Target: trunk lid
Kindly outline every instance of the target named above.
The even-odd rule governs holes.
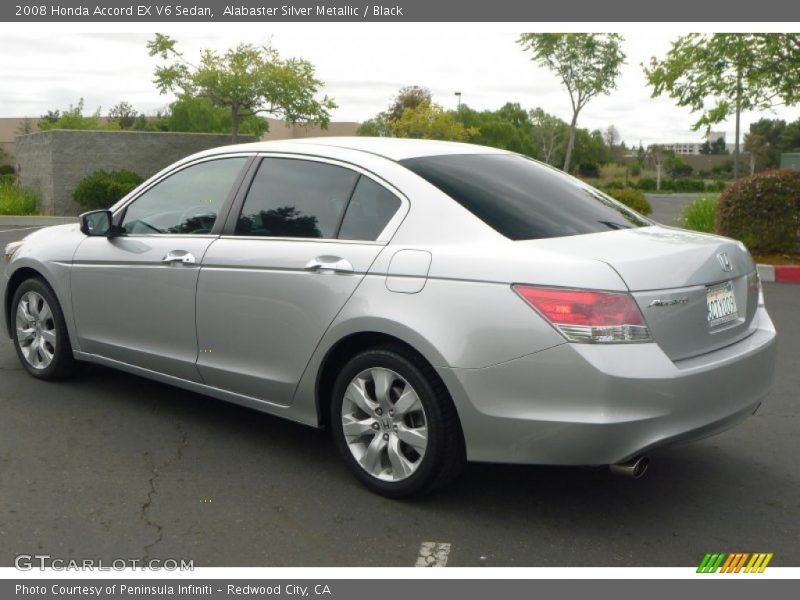
[[[750,255],[742,245],[732,239],[662,227],[646,227],[593,234],[517,242],[528,246],[576,257],[589,258],[604,262],[614,268],[627,285],[643,314],[654,339],[672,360],[690,358],[734,343],[752,333],[754,317],[758,302],[758,289],[755,265]]]

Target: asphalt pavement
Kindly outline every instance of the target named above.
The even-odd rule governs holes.
[[[604,470],[475,464],[449,489],[417,501],[392,501],[363,490],[340,462],[329,434],[233,405],[98,366],[85,366],[75,379],[55,384],[32,379],[19,365],[10,341],[0,339],[0,566],[12,566],[16,554],[46,554],[66,559],[171,558],[193,560],[196,566],[414,566],[422,542],[450,543],[447,566],[694,566],[709,552],[773,552],[773,566],[800,566],[800,401],[800,319],[800,285],[766,284],[766,302],[779,331],[779,357],[774,392],[757,414],[732,430],[696,443],[652,452],[650,472],[641,480],[623,479]],[[18,231],[0,231],[0,245],[24,234]]]
[[[652,207],[653,211],[650,217],[654,220],[662,224],[670,226],[679,226],[678,219],[684,206],[688,203],[703,196],[703,194],[679,194],[646,194],[645,197]]]

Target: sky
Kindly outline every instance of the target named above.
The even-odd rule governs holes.
[[[159,94],[151,80],[157,60],[147,56],[145,45],[156,31],[175,37],[183,54],[193,60],[204,46],[224,50],[241,42],[260,44],[270,41],[284,57],[295,56],[311,61],[325,84],[324,91],[338,103],[332,120],[363,122],[385,108],[400,86],[419,85],[432,89],[434,101],[449,109],[457,105],[456,91],[462,92],[462,101],[474,109],[496,109],[506,102],[517,102],[526,108],[539,107],[568,121],[571,116],[568,94],[553,74],[535,65],[515,41],[521,31],[555,30],[551,24],[384,24],[254,23],[173,24],[36,24],[0,24],[0,117],[38,116],[52,109],[63,109],[83,98],[87,112],[104,111],[124,99],[141,112],[152,114],[168,105],[173,97]],[[640,65],[654,56],[664,56],[672,39],[691,30],[680,24],[619,25],[627,58],[614,93],[593,99],[580,114],[578,126],[602,130],[613,124],[628,144],[702,141],[703,133],[690,131],[696,116],[667,97],[652,98]],[[751,122],[763,117],[793,120],[800,117],[800,108],[781,108],[771,112],[743,114],[743,133]],[[734,125],[731,120],[713,129],[727,132],[727,141],[733,142]]]

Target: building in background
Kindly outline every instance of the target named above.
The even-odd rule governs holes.
[[[696,142],[678,142],[658,144],[665,149],[673,151],[677,154],[682,155],[698,155],[702,154],[701,150],[707,141],[709,145],[721,139],[729,153],[734,151],[734,144],[730,144],[726,142],[726,132],[712,132],[708,133],[702,141]]]

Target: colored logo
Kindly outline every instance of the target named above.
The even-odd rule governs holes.
[[[769,563],[773,557],[773,553],[707,553],[704,557],[697,569],[697,573],[737,573],[741,572],[746,573],[763,573]]]

